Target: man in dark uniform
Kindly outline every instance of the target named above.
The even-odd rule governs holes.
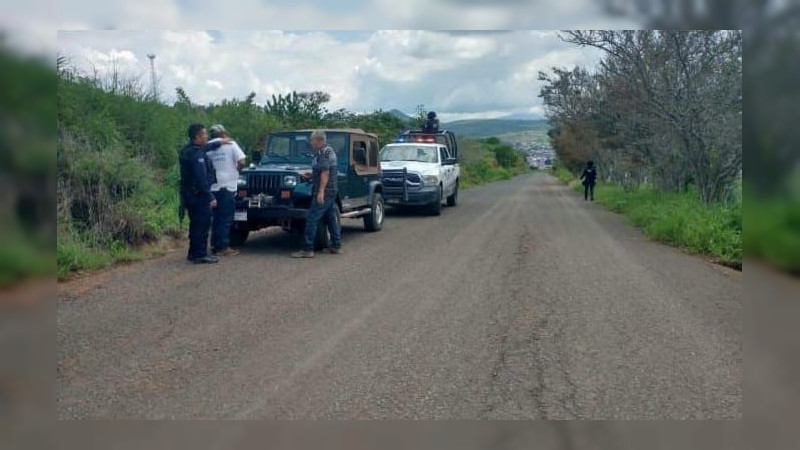
[[[295,258],[314,258],[314,240],[317,230],[318,223],[324,218],[323,222],[329,229],[331,240],[331,247],[328,248],[328,252],[334,254],[341,254],[341,226],[336,209],[336,199],[338,187],[337,159],[335,150],[327,145],[325,132],[321,130],[314,130],[309,138],[315,153],[312,162],[312,173],[302,175],[306,179],[311,179],[313,183],[312,194],[312,204],[307,216],[304,237],[304,245],[302,250],[291,255]]]
[[[211,209],[216,207],[216,201],[210,190],[210,185],[214,182],[213,175],[213,166],[206,155],[207,151],[214,150],[224,143],[230,142],[230,138],[218,139],[208,143],[205,127],[201,124],[196,123],[189,126],[188,131],[189,143],[181,150],[179,158],[180,172],[180,194],[189,214],[190,224],[189,236],[190,242],[187,259],[194,263],[215,263],[219,260],[214,256],[208,255],[208,237],[211,220]]]
[[[585,188],[585,200],[594,200],[594,189],[596,182],[597,174],[596,170],[594,166],[594,161],[588,161],[585,169],[582,174],[580,178]]]
[[[423,131],[424,133],[435,134],[439,132],[439,119],[434,111],[430,111],[427,115],[427,119],[424,124]]]

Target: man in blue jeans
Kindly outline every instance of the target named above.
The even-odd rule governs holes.
[[[235,211],[235,199],[239,174],[244,167],[246,158],[244,153],[235,141],[231,141],[207,152],[207,156],[214,166],[216,177],[216,181],[210,188],[217,202],[217,207],[213,209],[211,239],[212,251],[215,255],[230,256],[240,253],[230,248],[229,243],[229,235]],[[212,142],[222,138],[229,138],[228,132],[221,123],[210,127]]]
[[[341,254],[341,227],[335,204],[338,187],[337,174],[337,159],[335,151],[327,145],[324,131],[316,130],[311,133],[310,141],[315,153],[312,163],[312,173],[302,175],[306,179],[311,179],[313,183],[312,194],[312,203],[307,217],[304,238],[304,245],[302,250],[291,255],[295,258],[314,258],[314,240],[317,230],[318,223],[323,219],[329,230],[331,239],[331,246],[327,249],[330,254]]]

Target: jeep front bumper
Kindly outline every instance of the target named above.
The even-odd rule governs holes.
[[[246,222],[252,225],[263,226],[277,225],[287,220],[303,220],[307,218],[308,212],[308,208],[299,208],[288,205],[262,204],[251,202],[250,198],[237,200],[234,215],[234,222]]]

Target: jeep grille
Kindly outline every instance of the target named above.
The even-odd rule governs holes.
[[[248,176],[248,193],[251,195],[256,195],[262,193],[278,197],[280,193],[280,189],[282,185],[283,174],[273,174],[253,173]]]

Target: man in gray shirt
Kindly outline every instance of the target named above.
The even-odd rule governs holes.
[[[305,179],[311,179],[313,183],[312,194],[312,203],[307,217],[304,238],[304,245],[302,250],[291,255],[296,258],[314,258],[314,239],[317,231],[317,227],[321,220],[327,225],[331,239],[331,247],[327,250],[333,254],[341,254],[341,225],[336,203],[336,199],[338,187],[337,172],[337,158],[334,149],[327,145],[325,132],[321,130],[316,130],[311,133],[310,141],[315,153],[312,162],[312,173],[303,175]]]

